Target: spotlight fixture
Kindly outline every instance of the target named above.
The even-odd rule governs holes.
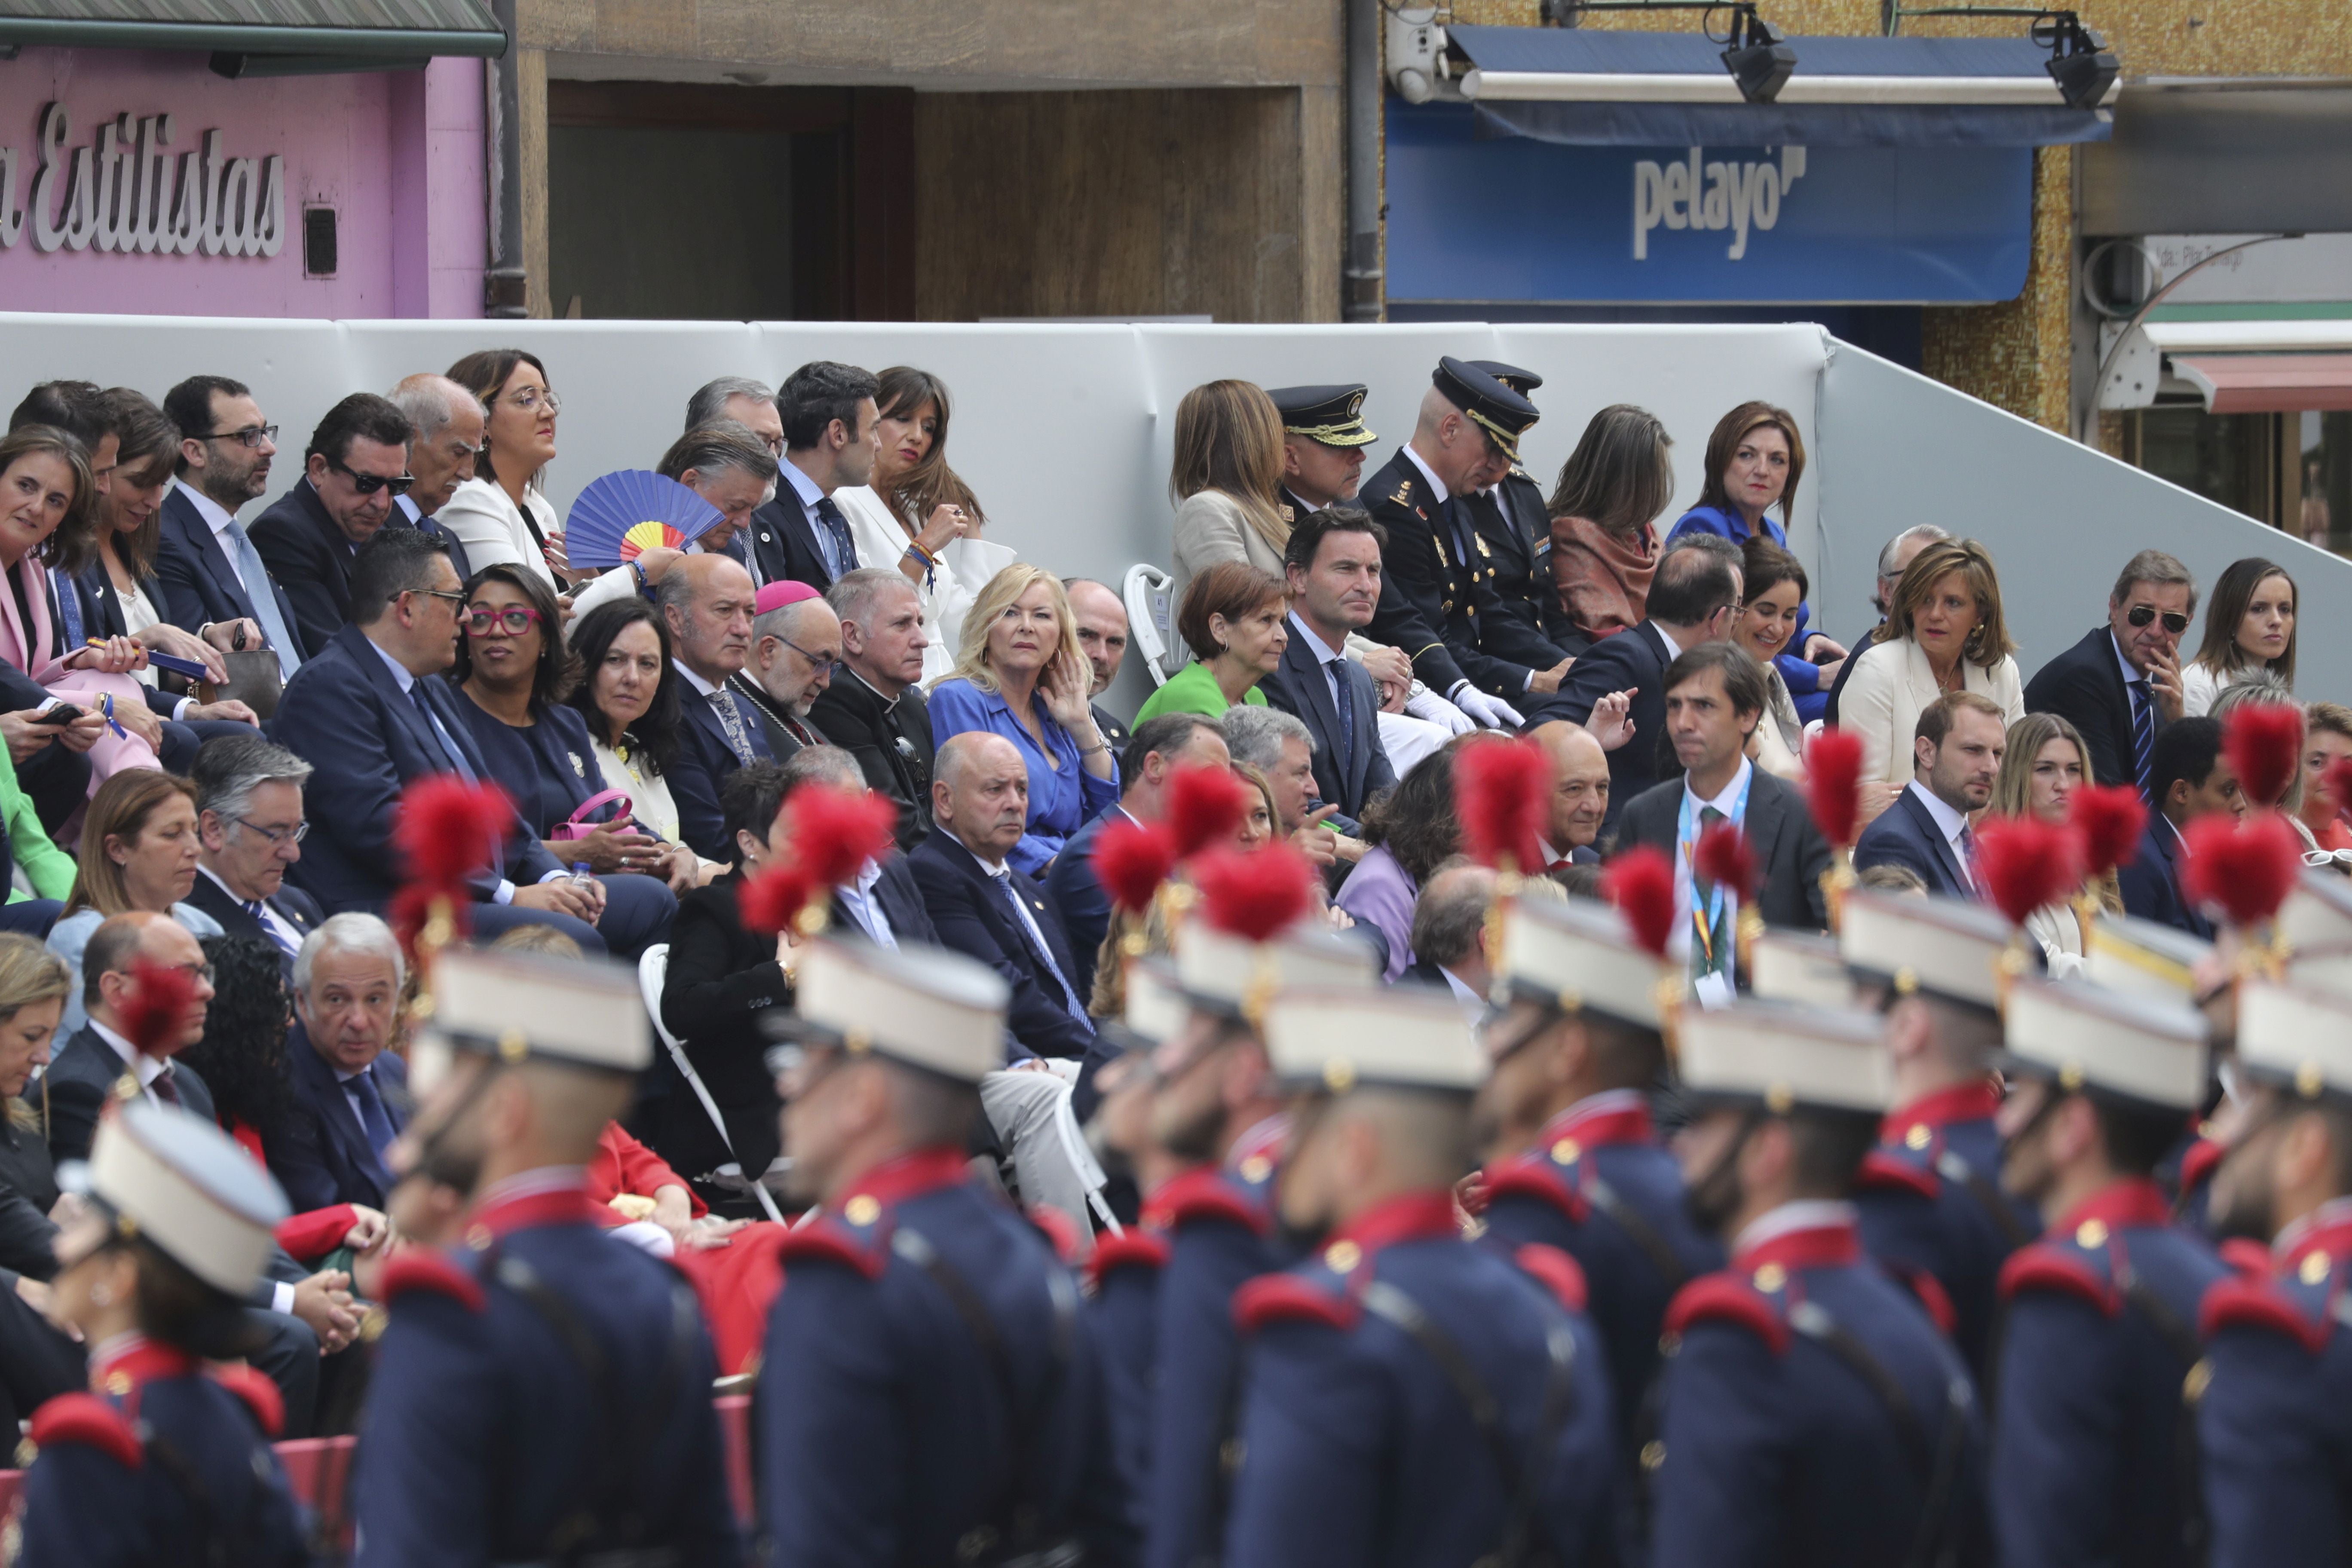
[[[1735,5],[1728,43],[1721,57],[1745,100],[1751,103],[1772,103],[1788,81],[1798,61],[1794,50],[1782,40],[1780,34],[1758,16],[1752,4]]]
[[[2119,64],[2098,32],[2084,25],[2075,12],[2062,10],[2042,14],[2034,22],[2029,35],[2036,45],[2053,51],[2045,66],[2069,108],[2086,110],[2097,108],[2111,90],[2119,74]]]

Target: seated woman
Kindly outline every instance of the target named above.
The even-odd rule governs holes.
[[[84,1387],[83,1350],[42,1317],[54,1305],[47,1283],[58,1268],[54,1238],[81,1212],[82,1199],[58,1187],[40,1113],[26,1098],[35,1068],[47,1063],[69,978],[64,964],[26,936],[0,934],[0,1099],[5,1099],[5,1115],[0,1115],[0,1332],[5,1332],[9,1353],[0,1357],[0,1421],[19,1421],[54,1396]]]
[[[61,917],[49,932],[47,946],[68,965],[73,976],[61,1028],[69,1036],[83,1025],[81,956],[93,931],[109,917],[135,910],[166,913],[200,941],[224,934],[214,917],[184,900],[194,883],[201,849],[194,787],[189,781],[149,768],[132,770],[108,780],[89,803],[84,826],[80,862]]]
[[[516,563],[483,567],[466,587],[457,661],[451,678],[462,697],[461,711],[493,777],[505,785],[523,816],[559,863],[579,865],[607,878],[608,897],[638,897],[644,876],[676,885],[691,885],[700,864],[682,844],[656,838],[635,828],[627,803],[613,802],[593,809],[594,827],[583,837],[559,838],[555,829],[579,816],[588,803],[606,791],[584,718],[562,700],[577,681],[577,662],[557,631],[562,615],[554,592],[542,578]]]
[[[46,938],[64,909],[63,900],[70,892],[78,869],[74,858],[58,848],[44,829],[34,803],[18,784],[15,766],[5,746],[0,746],[0,834],[5,834],[14,865],[32,889],[28,895],[11,876],[5,903],[0,901],[0,931],[24,932],[37,940]]]
[[[1914,777],[1914,738],[1920,713],[1946,693],[1966,689],[1998,704],[2008,725],[2024,715],[2022,687],[2004,619],[1998,575],[1990,553],[1975,541],[1949,540],[1930,544],[1915,558],[1894,592],[1885,629],[1857,660],[1840,702],[1841,727],[1859,735],[1864,752],[1863,779],[1899,792]],[[1865,793],[1865,809],[1872,815],[1885,803]]]
[[[1288,593],[1283,583],[1243,563],[1227,562],[1212,565],[1192,579],[1178,614],[1177,628],[1197,660],[1170,679],[1139,708],[1135,721],[1138,725],[1168,712],[1193,712],[1214,718],[1234,704],[1266,705],[1259,683],[1277,669],[1287,645]]]
[[[1989,817],[2033,817],[2056,826],[2068,819],[2070,800],[2077,789],[2097,784],[2089,753],[2074,724],[2052,713],[2029,713],[2009,727],[2007,742],[1988,806]],[[2041,943],[2051,973],[2062,976],[2078,972],[2084,951],[2084,935],[2074,904],[2063,900],[2032,911],[2024,929]],[[2085,889],[2106,913],[2119,916],[2125,911],[2116,875],[2111,870]]]
[[[678,813],[664,773],[678,757],[679,700],[668,629],[662,616],[646,601],[635,598],[592,609],[571,626],[568,642],[583,673],[565,700],[584,718],[604,787],[625,791],[632,802],[631,817],[641,829],[666,842],[680,844]],[[698,859],[694,884],[705,883],[726,868],[724,864]]]
[[[1633,405],[1614,405],[1595,413],[1560,470],[1549,500],[1551,577],[1557,605],[1553,619],[1591,642],[1616,635],[1645,617],[1647,595],[1661,552],[1652,527],[1675,493],[1670,438],[1658,416]]]
[[[2180,665],[2184,716],[2210,715],[2220,692],[2233,684],[2268,673],[2292,693],[2294,674],[2297,585],[2283,568],[2263,558],[2249,557],[2230,563],[2216,583],[2207,607],[2204,639],[2196,655]]]
[[[1790,780],[1803,779],[1803,724],[1788,687],[1775,662],[1801,622],[1802,602],[1809,589],[1806,574],[1794,555],[1761,536],[1751,536],[1746,543],[1743,580],[1746,596],[1729,638],[1756,658],[1767,677],[1768,706],[1750,739],[1749,756],[1766,771]]]
[[[1040,876],[1072,834],[1115,802],[1120,791],[1112,745],[1101,733],[1091,712],[1091,667],[1077,644],[1074,616],[1059,580],[1039,567],[1018,563],[998,574],[974,603],[952,676],[930,687],[928,708],[935,742],[943,743],[953,734],[982,730],[1009,738],[1023,754],[1028,770],[1028,828],[1008,858],[1013,866],[1031,877]]]
[[[1412,924],[1420,888],[1439,864],[1459,852],[1460,829],[1455,809],[1453,771],[1454,752],[1475,737],[1457,737],[1407,773],[1395,791],[1366,810],[1361,835],[1369,848],[1340,887],[1335,901],[1358,927],[1371,927],[1385,945],[1384,982],[1392,983],[1415,961],[1411,942]]]

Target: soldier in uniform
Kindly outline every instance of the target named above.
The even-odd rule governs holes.
[[[276,1385],[250,1367],[205,1369],[204,1358],[241,1356],[249,1346],[241,1299],[257,1281],[288,1205],[275,1181],[213,1122],[142,1099],[121,1101],[100,1121],[82,1179],[69,1183],[86,1197],[83,1214],[55,1238],[61,1268],[53,1283],[53,1311],[87,1342],[91,1393],[61,1394],[42,1405],[30,1422],[31,1465],[24,1484],[19,1563],[40,1568],[86,1563],[152,1568],[231,1562],[242,1568],[285,1568],[310,1563],[305,1523],[271,1447],[283,1410]]]
[[[2226,1049],[2230,1040],[2211,1027],[2222,1007],[2206,994],[2213,974],[2225,973],[2215,959],[2215,945],[2176,928],[2135,917],[2103,914],[2089,924],[2080,970],[2085,978],[2106,988],[2200,1009],[2208,1018],[2210,1046],[2217,1054]],[[2225,1152],[2220,1142],[2200,1131],[2180,1140],[2157,1172],[2157,1181],[2168,1194],[2174,1222],[2210,1236],[2207,1209],[2210,1180]],[[2227,994],[2225,979],[2217,989]]]
[[[2204,1293],[2227,1272],[2208,1243],[2170,1225],[2170,1203],[2152,1176],[2202,1100],[2208,1079],[2204,1020],[2186,1005],[2108,991],[2089,984],[2019,978],[2007,997],[2004,1018],[2010,1094],[2000,1110],[2004,1187],[2035,1203],[2048,1226],[2044,1238],[2012,1255],[2000,1279],[2004,1314],[1993,1405],[1991,1517],[2003,1568],[2047,1568],[2103,1562],[2166,1568],[2203,1563],[2193,1411],[2183,1396],[2185,1379],[2200,1356],[2195,1324]]]
[[[1669,1310],[1664,1330],[1675,1345],[1663,1375],[1661,1442],[1643,1458],[1652,1474],[1654,1568],[1740,1568],[1763,1563],[1835,1568],[1984,1560],[1981,1431],[1970,1382],[1958,1354],[1912,1296],[1864,1257],[1850,1194],[1886,1104],[1885,1058],[1869,1016],[1745,1002],[1683,1014],[1676,1027],[1683,1084],[1698,1114],[1676,1139],[1694,1206],[1730,1243],[1730,1268],[1686,1285]]]
[[[1481,548],[1472,504],[1475,494],[1515,463],[1519,435],[1538,418],[1534,405],[1487,374],[1450,356],[1441,360],[1412,438],[1363,489],[1366,509],[1388,531],[1381,599],[1368,635],[1408,654],[1421,680],[1485,725],[1517,729],[1523,713],[1557,689],[1567,667],[1555,650],[1499,613],[1491,546]]]
[[[1513,641],[1570,658],[1585,651],[1591,640],[1561,616],[1549,566],[1550,533],[1548,502],[1542,487],[1522,466],[1515,451],[1506,472],[1473,498],[1470,507],[1493,574],[1491,580],[1498,602],[1497,614],[1517,625]],[[1500,362],[1475,360],[1467,362],[1529,402],[1544,379],[1535,373]]]
[[[1100,1346],[1072,1276],[1044,1232],[972,1182],[967,1148],[980,1115],[979,1082],[1004,1066],[1005,983],[992,970],[961,955],[904,944],[897,951],[824,939],[813,943],[797,973],[797,1016],[780,1021],[798,1040],[773,1052],[795,1199],[820,1205],[777,1248],[785,1277],[772,1310],[758,1399],[760,1512],[774,1562],[834,1565],[1045,1563],[1133,1563],[1139,1544],[1109,1426]]]
[[[1895,1101],[1856,1193],[1865,1248],[1936,1309],[1948,1311],[1952,1331],[1974,1375],[1986,1376],[2002,1263],[2040,1230],[2039,1217],[2000,1190],[2000,1142],[1994,1119],[2000,1097],[1990,1070],[2000,1042],[1999,965],[2011,942],[2011,928],[1997,912],[1974,903],[1854,889],[1845,898],[1838,941],[1864,1006],[1883,1011]]]
[[[1281,500],[1293,510],[1293,521],[1357,496],[1365,457],[1364,448],[1378,438],[1360,417],[1368,389],[1362,383],[1271,388],[1267,394],[1283,420],[1285,455]]]
[[[1581,1317],[1581,1277],[1563,1253],[1513,1263],[1461,1237],[1452,1188],[1469,1164],[1469,1101],[1486,1067],[1460,1008],[1444,993],[1279,990],[1267,1005],[1264,1033],[1274,1073],[1300,1094],[1278,1198],[1285,1224],[1326,1238],[1293,1269],[1250,1281],[1234,1305],[1250,1350],[1238,1477],[1224,1559],[1231,1568],[1295,1568],[1297,1564],[1598,1563],[1611,1560],[1614,1533],[1614,1416],[1599,1342]]]
[[[604,1127],[629,1104],[636,1077],[650,1062],[650,1033],[634,972],[614,964],[452,949],[433,965],[431,1030],[413,1048],[409,1079],[419,1104],[394,1163],[470,1196],[459,1250],[409,1249],[387,1265],[383,1294],[389,1310],[357,1451],[358,1563],[363,1566],[509,1563],[737,1564],[742,1557],[710,1390],[716,1359],[691,1288],[663,1262],[605,1234],[583,1182]]]

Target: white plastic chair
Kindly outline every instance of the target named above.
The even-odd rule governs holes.
[[[1155,687],[1165,683],[1171,672],[1166,666],[1172,637],[1172,598],[1175,581],[1170,574],[1150,563],[1133,564],[1124,576],[1121,596],[1128,613],[1131,649],[1142,657]]]
[[[723,1146],[732,1154],[731,1140],[720,1110],[683,1049],[682,1040],[671,1031],[662,1015],[661,1000],[666,980],[668,946],[666,942],[646,948],[638,963],[638,976],[643,1002],[657,1033],[677,1068],[700,1103]],[[732,1161],[719,1167],[714,1174],[740,1181],[751,1189],[769,1219],[782,1223],[784,1218],[763,1181],[745,1181],[740,1164]]]

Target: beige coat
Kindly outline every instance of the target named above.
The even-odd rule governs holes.
[[[1281,552],[1253,525],[1237,500],[1224,492],[1208,489],[1185,499],[1176,509],[1173,521],[1174,587],[1171,604],[1180,607],[1191,579],[1214,563],[1241,560],[1280,582],[1286,574]]]
[[[1914,740],[1919,715],[1941,695],[1927,656],[1916,641],[1876,642],[1861,656],[1839,701],[1840,727],[1859,736],[1864,749],[1863,778],[1903,784],[1914,776]],[[2014,659],[2005,656],[1992,670],[1963,660],[1964,689],[1990,699],[2001,709],[2004,725],[2013,725],[2024,713],[2021,683]]]

